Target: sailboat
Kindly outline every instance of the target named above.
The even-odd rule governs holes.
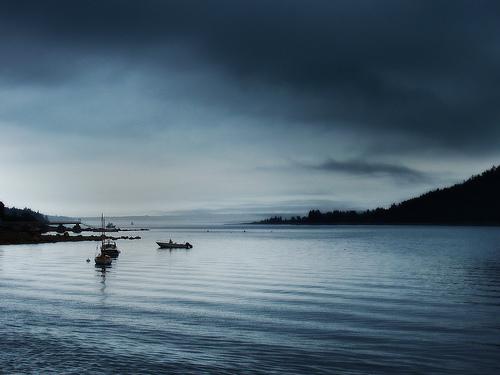
[[[112,257],[110,255],[106,254],[105,234],[104,223],[104,218],[102,214],[101,220],[102,226],[102,230],[103,230],[101,238],[102,238],[101,247],[100,253],[95,257],[95,264],[98,266],[107,266],[111,265],[112,261]],[[116,243],[115,245],[115,249],[119,252],[120,251],[116,249]]]
[[[116,242],[113,241],[109,239],[103,240],[103,241],[101,245],[101,253],[102,253],[109,256],[113,258],[117,258],[119,256],[120,252],[120,251],[117,247]],[[105,228],[109,228],[111,224],[114,229],[114,225],[110,222],[106,227],[104,226],[105,222],[103,216],[102,217],[103,238],[104,238],[104,234],[106,230]]]

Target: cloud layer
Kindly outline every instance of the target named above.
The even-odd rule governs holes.
[[[422,1],[316,1],[305,6],[302,1],[180,1],[70,1],[43,1],[4,1],[0,6],[3,52],[7,62],[1,72],[4,79],[52,84],[77,74],[93,56],[121,61],[125,64],[142,64],[160,69],[178,59],[177,63],[187,69],[206,63],[228,75],[239,84],[252,87],[262,85],[277,91],[277,101],[281,89],[291,94],[278,110],[271,105],[262,109],[264,115],[272,115],[306,124],[337,127],[342,125],[375,134],[401,135],[411,137],[422,146],[430,144],[450,148],[489,148],[499,146],[492,138],[498,135],[500,112],[495,99],[500,86],[499,61],[500,7],[496,1]],[[248,103],[238,109],[252,108]]]
[[[399,182],[418,183],[428,182],[432,180],[430,176],[418,170],[402,165],[376,162],[372,162],[360,160],[353,160],[341,161],[339,160],[329,159],[318,164],[310,165],[301,165],[302,167],[315,170],[326,171],[334,173],[338,172],[347,174],[374,177],[389,177]]]
[[[5,129],[22,128],[48,145],[58,146],[40,152],[49,162],[61,159],[52,154],[60,152],[90,171],[94,167],[84,161],[105,155],[101,143],[92,141],[97,134],[107,138],[113,152],[107,159],[115,170],[125,169],[123,163],[146,165],[139,173],[146,181],[157,177],[162,169],[180,175],[178,187],[166,183],[168,176],[160,178],[158,191],[150,191],[149,196],[162,197],[162,188],[177,192],[175,202],[192,199],[181,194],[186,191],[201,199],[217,201],[231,193],[224,186],[237,186],[234,199],[275,199],[281,201],[303,199],[309,193],[310,169],[321,175],[316,182],[336,193],[313,199],[355,202],[354,190],[345,179],[352,177],[379,184],[379,176],[388,177],[385,187],[396,198],[414,191],[393,183],[404,181],[422,187],[437,184],[436,173],[447,173],[446,178],[457,179],[495,163],[500,145],[500,109],[497,98],[500,87],[500,4],[495,1],[473,1],[348,0],[338,1],[265,0],[243,1],[225,0],[61,1],[9,0],[0,2],[0,127]],[[257,170],[261,166],[289,160],[309,160],[306,167],[275,175]],[[30,155],[32,146],[18,142],[18,155]],[[187,190],[182,184],[202,180],[204,191],[191,184]],[[37,164],[25,156],[18,163]],[[293,188],[284,189],[280,183],[286,183]],[[138,184],[130,192],[142,190]],[[218,178],[210,181],[210,172]]]

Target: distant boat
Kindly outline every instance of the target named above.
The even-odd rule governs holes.
[[[106,229],[110,230],[115,229],[116,229],[116,226],[111,222],[110,222],[106,225]]]
[[[171,240],[171,239],[167,242],[156,242],[159,246],[160,248],[173,249],[189,249],[193,248],[193,244],[192,246],[189,242],[184,243],[184,244],[180,243],[176,243]]]
[[[102,233],[102,239],[100,252],[95,258],[95,264],[98,266],[107,266],[111,265],[112,261],[112,257],[106,253],[105,233],[104,220],[103,214],[101,218],[102,228],[103,232]],[[117,251],[116,247],[116,243],[115,248]]]

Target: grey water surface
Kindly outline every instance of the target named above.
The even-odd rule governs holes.
[[[500,227],[337,226],[313,227],[220,226],[216,227],[166,228],[137,233],[143,239],[118,241],[122,253],[109,269],[103,270],[84,260],[95,256],[96,242],[0,246],[0,373],[109,374],[189,373],[204,374],[264,373],[269,374],[500,374]],[[171,238],[177,241],[188,241],[195,246],[190,250],[159,250],[154,241]]]

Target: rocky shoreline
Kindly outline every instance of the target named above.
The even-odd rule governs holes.
[[[46,216],[27,208],[22,209],[12,208],[7,208],[0,200],[0,245],[31,244],[66,242],[91,241],[101,241],[102,238],[115,240],[124,239],[132,240],[142,238],[139,236],[111,236],[103,234],[95,235],[86,235],[78,234],[84,231],[101,232],[101,231],[112,232],[122,231],[118,227],[111,230],[104,228],[83,228],[78,224],[70,228],[61,224],[57,226],[51,226],[49,221]],[[144,231],[149,229],[143,228],[139,229],[134,229]],[[75,235],[70,235],[69,231],[75,233]],[[132,229],[125,229],[130,232]],[[56,234],[49,232],[58,232]]]
[[[79,235],[71,236],[67,233],[63,234],[44,234],[25,232],[0,232],[0,245],[32,244],[64,242],[94,241],[101,241],[103,236],[91,235],[87,236],[83,235]],[[104,238],[114,240],[125,239],[130,240],[141,239],[141,236],[116,236],[118,237],[111,236],[107,236]]]

